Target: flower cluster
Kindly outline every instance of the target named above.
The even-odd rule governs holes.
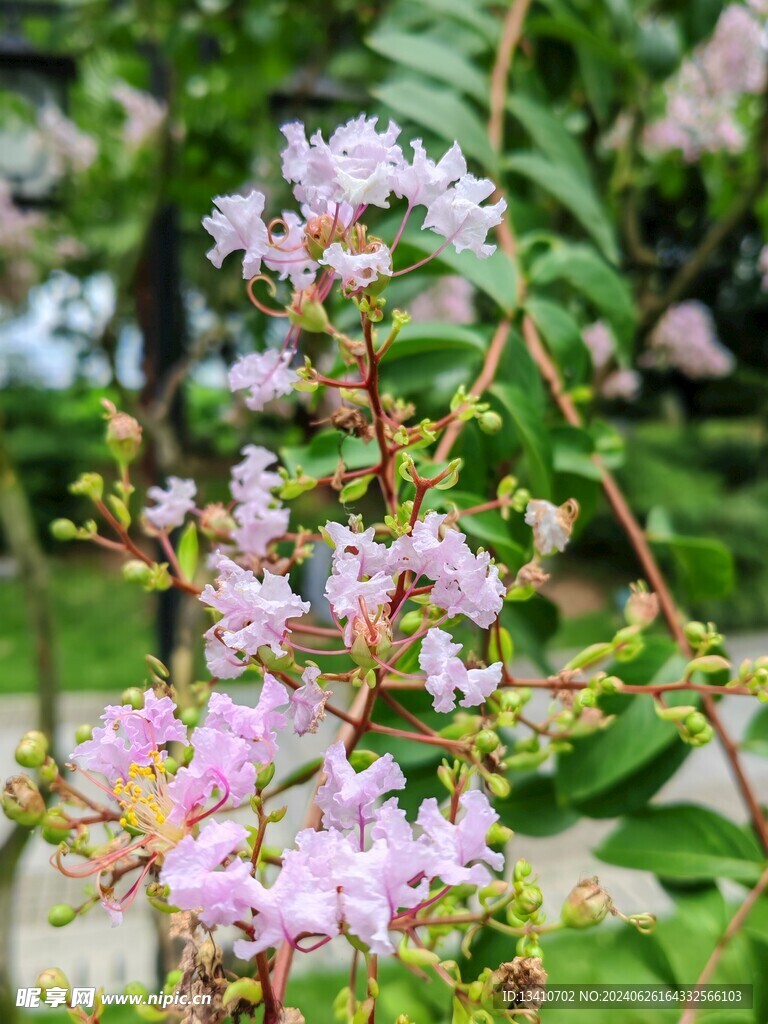
[[[735,362],[733,355],[719,340],[712,315],[708,308],[698,301],[686,301],[669,307],[651,333],[648,343],[649,347],[640,360],[643,365],[675,369],[692,379],[722,378],[731,373]]]
[[[586,327],[582,333],[583,340],[591,355],[593,366],[597,376],[599,392],[602,396],[610,400],[633,401],[639,393],[641,382],[640,374],[633,369],[610,368],[615,349],[614,341],[608,326],[602,321],[598,321]]]
[[[742,95],[760,93],[765,87],[766,69],[762,21],[758,9],[751,10],[739,4],[729,4],[719,17],[713,35],[685,60],[676,74],[666,85],[666,111],[663,117],[649,125],[643,135],[644,148],[651,154],[660,154],[679,149],[687,162],[695,162],[704,153],[724,151],[733,153],[742,151],[747,140],[737,118],[737,108]]]

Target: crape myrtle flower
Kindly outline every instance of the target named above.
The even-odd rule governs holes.
[[[305,224],[303,219],[293,211],[282,211],[281,219],[283,230],[278,237],[274,232],[275,221],[270,227],[271,242],[263,257],[264,264],[269,269],[277,273],[280,280],[289,279],[294,288],[303,289],[312,284],[316,276],[318,265],[307,253],[306,246]]]
[[[284,687],[267,674],[256,708],[237,705],[225,694],[212,694],[204,724],[193,731],[189,741],[194,752],[190,761],[169,778],[165,766],[167,753],[163,746],[170,742],[187,743],[187,730],[175,716],[176,706],[169,696],[157,698],[151,689],[145,692],[143,709],[137,710],[130,705],[106,707],[103,717],[106,726],[94,730],[93,738],[75,747],[70,761],[118,805],[122,830],[100,853],[84,865],[71,869],[63,867],[61,850],[54,856],[61,871],[72,877],[97,876],[97,887],[113,923],[117,925],[138,891],[141,882],[154,864],[162,865],[175,848],[184,842],[188,852],[195,826],[221,808],[239,806],[253,794],[256,782],[256,764],[271,764],[276,750],[276,733],[286,726],[286,717],[276,709],[289,703]],[[101,874],[139,853],[147,855],[138,879],[119,900],[110,889],[101,889]],[[209,872],[234,849],[234,843],[212,860],[211,843],[218,833],[204,831],[208,838],[196,845]],[[211,880],[208,893],[218,892],[219,881]],[[205,902],[199,896],[195,908]],[[217,923],[212,910],[210,923]],[[105,784],[93,776],[103,776]]]
[[[244,826],[230,821],[219,823],[211,821],[200,832],[197,838],[187,835],[167,854],[160,875],[161,883],[168,886],[173,904],[183,910],[197,911],[201,921],[209,928],[219,925],[230,925],[247,914],[258,895],[258,887],[251,874],[250,861],[231,856],[244,847],[248,832]],[[222,867],[225,860],[230,861]]]
[[[146,519],[156,530],[171,530],[182,525],[187,514],[195,508],[196,484],[192,479],[183,479],[170,475],[167,479],[167,487],[151,486],[147,491],[147,497],[156,503],[152,506],[145,507],[143,511]]]
[[[395,583],[393,577],[385,572],[377,572],[368,579],[361,579],[360,563],[352,557],[340,561],[326,582],[325,595],[336,619],[346,619],[345,642],[350,644],[355,633],[355,623],[359,620],[370,625],[380,618],[381,609],[388,604],[391,593],[395,591]]]
[[[485,668],[468,669],[457,656],[463,645],[454,642],[448,633],[438,628],[430,628],[423,640],[419,656],[420,668],[427,674],[426,689],[432,696],[434,709],[440,712],[449,712],[455,709],[455,691],[460,690],[465,696],[459,703],[465,708],[482,704],[501,683],[502,663],[497,662]]]
[[[265,448],[254,445],[246,445],[242,450],[245,459],[233,467],[230,488],[234,499],[238,502],[231,513],[237,525],[232,531],[232,538],[241,553],[258,557],[263,557],[272,541],[286,532],[290,517],[290,510],[281,507],[281,503],[273,496],[272,489],[280,485],[281,481],[279,474],[267,468],[276,462],[276,456]]]
[[[496,246],[486,243],[487,231],[501,223],[506,207],[506,201],[502,199],[490,206],[480,206],[482,202],[494,193],[495,185],[488,179],[478,179],[468,173],[437,198],[429,207],[423,225],[451,242],[458,254],[468,248],[479,258],[487,258],[495,252]]]
[[[532,528],[534,536],[534,543],[539,554],[544,556],[564,551],[569,541],[572,530],[574,516],[568,505],[558,506],[544,499],[531,499],[527,505],[525,515],[525,523]]]
[[[314,664],[308,664],[302,674],[303,685],[290,694],[287,715],[293,719],[295,732],[300,736],[316,732],[320,722],[325,716],[325,706],[332,692],[325,690],[316,682],[322,671]]]
[[[245,401],[246,406],[253,411],[261,411],[268,402],[290,393],[293,385],[298,379],[297,375],[290,367],[292,356],[291,351],[280,352],[274,348],[261,353],[250,353],[240,357],[229,370],[228,378],[230,390],[234,392],[242,390],[248,391]]]
[[[702,302],[690,300],[669,307],[654,328],[649,338],[649,349],[642,357],[643,365],[674,368],[692,379],[712,379],[724,377],[731,373],[735,364],[734,354],[720,342],[711,312]]]
[[[289,582],[285,577],[275,576],[265,569],[263,581],[258,580],[252,571],[243,568],[224,555],[219,555],[217,562],[218,575],[215,587],[209,584],[204,588],[200,600],[220,613],[221,619],[206,632],[206,658],[210,672],[219,678],[233,678],[241,675],[248,663],[237,658],[235,651],[251,657],[256,655],[260,646],[268,646],[277,657],[283,653],[282,644],[288,631],[287,620],[307,613],[311,605],[292,593]]]
[[[337,742],[330,746],[325,756],[324,769],[326,780],[317,792],[316,802],[323,812],[323,821],[326,827],[334,827],[342,830],[357,828],[362,833],[366,825],[373,820],[373,809],[376,802],[383,794],[394,789],[404,789],[406,781],[401,769],[390,753],[385,754],[362,772],[356,773],[349,763],[343,743]]]
[[[239,940],[234,947],[236,955],[246,960],[269,947],[286,941],[299,950],[302,936],[325,937],[326,941],[346,931],[382,956],[395,953],[389,931],[392,921],[407,910],[415,911],[427,902],[432,882],[438,879],[445,885],[466,884],[483,885],[491,878],[489,869],[502,870],[503,857],[486,846],[486,833],[498,817],[481,791],[464,792],[457,802],[461,819],[457,824],[443,817],[434,798],[424,801],[417,817],[418,835],[393,797],[374,810],[374,801],[394,784],[402,786],[389,760],[374,781],[371,773],[377,762],[356,777],[340,743],[327,752],[325,767],[334,792],[332,821],[324,817],[325,830],[306,829],[296,836],[296,849],[283,851],[281,869],[270,888],[257,881],[259,891],[254,899],[253,941]],[[369,847],[356,840],[361,818],[371,824]]]
[[[415,139],[410,143],[414,153],[411,165],[405,164],[393,175],[393,191],[398,198],[405,198],[411,206],[422,205],[428,207],[446,191],[450,184],[464,177],[467,172],[467,165],[458,143],[454,143],[437,164],[426,155],[421,139]]]
[[[243,279],[250,279],[260,272],[262,259],[270,248],[269,233],[262,217],[265,204],[265,194],[253,189],[247,196],[237,195],[215,197],[213,201],[216,208],[211,216],[203,218],[203,227],[214,237],[215,245],[206,255],[215,268],[220,269],[225,258],[235,251],[245,250],[243,261]]]
[[[320,263],[333,269],[341,278],[343,288],[349,291],[365,289],[381,278],[389,278],[393,273],[391,253],[387,246],[380,242],[371,242],[363,252],[353,253],[345,250],[340,243],[334,242],[325,251]]]

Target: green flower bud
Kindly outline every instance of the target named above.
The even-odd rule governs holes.
[[[57,763],[48,755],[38,772],[38,776],[41,783],[47,786],[51,784],[57,777],[59,773]]]
[[[222,999],[223,1005],[226,1006],[231,1003],[245,1002],[254,1006],[259,1004],[263,997],[263,991],[260,983],[251,978],[244,977],[230,983],[225,990]]]
[[[488,773],[485,777],[485,782],[494,797],[501,799],[505,799],[511,794],[511,784],[507,778],[501,775]]]
[[[403,634],[407,636],[411,636],[419,630],[423,621],[423,614],[421,610],[415,609],[406,613],[400,620],[400,629]]]
[[[403,936],[398,948],[398,955],[402,962],[409,965],[420,967],[432,966],[440,962],[440,956],[432,950],[409,946],[407,942],[407,937]]]
[[[612,907],[611,897],[601,887],[597,877],[592,877],[577,884],[571,891],[565,901],[561,913],[561,919],[565,927],[577,929],[589,928],[602,922]]]
[[[138,559],[133,559],[125,562],[122,566],[122,572],[123,578],[126,582],[139,584],[143,586],[148,586],[152,577],[152,568],[144,562]]]
[[[41,732],[33,731],[25,734],[16,748],[15,757],[17,763],[23,767],[32,769],[41,767],[45,760],[47,752],[47,739]]]
[[[48,923],[54,927],[63,927],[69,924],[76,918],[77,914],[75,908],[67,904],[58,904],[50,908],[48,915]]]
[[[287,806],[282,806],[284,807],[279,808],[272,812],[267,816],[266,821],[270,823],[276,823],[282,820],[285,816],[287,812]]]
[[[70,486],[70,491],[74,494],[88,497],[94,501],[100,501],[103,495],[104,484],[102,476],[99,473],[84,473],[74,482]]]
[[[71,827],[65,814],[58,808],[52,808],[46,812],[41,824],[41,834],[43,839],[47,842],[53,845],[57,845],[66,840],[70,833]]]
[[[513,830],[499,822],[495,822],[488,831],[486,838],[487,844],[491,846],[502,846],[511,840],[514,835]]]
[[[2,803],[4,813],[11,820],[25,827],[32,828],[38,825],[42,819],[46,810],[44,801],[35,783],[27,775],[17,775],[8,779],[5,786]]]
[[[691,735],[695,736],[703,732],[709,728],[709,722],[705,715],[697,711],[688,715],[684,722],[685,727]]]
[[[477,419],[478,424],[481,430],[485,433],[491,435],[498,433],[501,429],[503,425],[502,417],[497,413],[493,411],[488,411],[481,414]]]
[[[90,724],[84,723],[77,728],[75,734],[75,741],[78,745],[93,738],[93,728]]]
[[[684,631],[687,639],[691,646],[695,648],[701,645],[708,638],[708,630],[705,624],[697,621],[693,621],[685,624]]]
[[[271,763],[262,768],[257,774],[256,779],[256,785],[259,790],[263,790],[269,785],[273,778],[275,773],[275,767],[274,763]]]
[[[533,885],[524,887],[517,897],[514,904],[515,911],[520,918],[527,918],[533,915],[541,908],[543,901],[543,894],[538,886]]]
[[[43,998],[47,995],[48,990],[55,988],[65,989],[69,995],[70,984],[64,972],[59,968],[52,967],[46,969],[39,974],[36,980],[36,987],[40,987]]]
[[[291,323],[310,333],[327,333],[329,326],[329,319],[324,305],[320,301],[304,299],[299,310],[293,305],[288,310],[288,316]]]
[[[130,705],[135,710],[142,710],[144,706],[144,693],[139,687],[130,687],[123,691],[121,695],[121,703]]]
[[[520,881],[530,876],[533,870],[532,866],[526,859],[519,859],[516,863],[513,870],[513,877],[514,881]]]
[[[369,767],[378,760],[379,755],[369,750],[357,749],[349,755],[349,763],[357,773],[361,772]]]
[[[475,745],[478,751],[482,754],[489,754],[498,748],[500,741],[498,735],[490,729],[485,729],[478,733],[475,738]]]
[[[49,527],[51,534],[55,540],[63,542],[69,541],[75,539],[78,534],[78,529],[74,522],[65,518],[60,518],[52,521]]]
[[[195,727],[199,724],[201,715],[199,707],[187,707],[182,710],[179,716],[180,719],[183,724],[188,727]]]

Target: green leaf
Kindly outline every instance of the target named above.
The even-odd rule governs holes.
[[[479,290],[493,299],[503,312],[511,314],[517,306],[517,270],[513,261],[499,248],[487,259],[480,259],[469,249],[458,254],[452,246],[448,246],[434,261],[446,267],[452,272],[466,279]],[[438,237],[431,231],[419,231],[409,227],[404,234],[404,243],[423,255],[430,255],[440,244]]]
[[[514,425],[525,451],[531,488],[537,498],[551,498],[553,460],[549,439],[538,414],[528,394],[515,384],[504,384],[496,383],[490,391],[499,401]]]
[[[618,260],[618,251],[613,227],[600,201],[588,181],[584,180],[576,171],[566,165],[558,165],[545,155],[524,152],[509,155],[503,160],[504,168],[521,175],[556,198],[588,232],[604,254],[612,263]]]
[[[580,146],[560,120],[552,114],[549,107],[522,93],[518,93],[509,97],[507,104],[508,109],[527,131],[536,147],[557,164],[570,167],[589,187],[590,175],[589,167]]]
[[[559,798],[565,803],[581,807],[588,801],[606,797],[616,790],[629,788],[628,780],[649,771],[657,758],[673,747],[680,749],[680,741],[675,727],[658,719],[650,699],[623,697],[616,701],[618,714],[614,722],[605,730],[574,742],[573,750],[559,756],[556,779]],[[632,669],[638,674],[638,681],[658,683],[677,681],[681,677],[685,662],[671,642],[661,639],[655,643],[651,642],[636,661],[621,665],[620,676],[628,682],[633,682]],[[668,695],[669,704],[690,703],[690,694],[673,693]],[[677,765],[672,760],[672,772]],[[606,708],[612,710],[607,701]]]
[[[591,369],[591,361],[578,324],[571,314],[560,305],[548,299],[533,295],[528,297],[525,306],[526,310],[538,328],[548,348],[555,359],[567,386],[588,380]]]
[[[650,539],[653,547],[659,550],[667,550],[671,553],[683,584],[691,600],[707,600],[725,597],[731,592],[734,582],[734,570],[732,554],[725,544],[715,539],[678,536],[660,537],[651,535]]]
[[[612,324],[621,347],[620,354],[627,362],[630,356],[635,320],[635,313],[631,291],[626,281],[614,270],[589,246],[561,243],[539,258],[532,267],[530,276],[532,283],[543,285],[558,281],[564,281],[581,294]]]
[[[664,878],[691,881],[726,878],[754,885],[763,870],[763,855],[755,839],[732,822],[709,809],[691,803],[648,808],[624,820],[615,831],[605,839],[595,852],[600,859],[617,866],[650,871]]]
[[[579,476],[595,481],[601,481],[602,473],[593,460],[594,444],[593,439],[587,431],[581,428],[566,426],[561,426],[552,430],[551,434],[554,453],[554,468],[559,473],[567,473]]]
[[[339,456],[343,458],[346,466],[350,469],[362,469],[376,461],[375,449],[362,440],[344,435],[336,431],[323,431],[315,436],[309,445],[287,447],[280,450],[281,460],[291,476],[296,474],[299,466],[310,476],[319,477],[333,474],[337,467]]]
[[[182,534],[178,545],[177,556],[184,577],[189,581],[193,578],[197,567],[199,548],[197,528],[194,521],[189,521]]]
[[[474,29],[495,47],[497,43],[499,30],[499,23],[497,18],[483,11],[479,3],[468,3],[464,0],[420,0],[420,6],[426,8],[434,10],[441,18],[449,17]]]
[[[752,753],[768,757],[768,707],[761,707],[750,719],[741,744],[742,748]]]
[[[446,323],[414,323],[406,326],[386,355],[385,364],[408,357],[419,358],[425,354],[435,352],[442,353],[465,350],[484,357],[489,342],[480,331],[465,326]]]
[[[502,823],[523,835],[544,837],[558,834],[575,824],[579,820],[580,814],[573,809],[558,803],[553,776],[535,775],[525,776],[511,776],[512,790],[510,796],[505,800],[495,800],[494,806],[500,816]]]
[[[432,86],[415,79],[398,79],[371,89],[375,98],[398,114],[407,118],[415,124],[426,128],[449,143],[457,140],[465,153],[479,161],[487,171],[494,170],[497,160],[489,141],[484,124],[467,103],[459,96],[442,88]]]
[[[383,27],[367,38],[366,43],[371,49],[396,63],[459,89],[481,103],[487,103],[489,89],[485,76],[455,48],[426,34],[413,34]]]

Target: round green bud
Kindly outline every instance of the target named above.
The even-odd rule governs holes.
[[[84,723],[78,727],[75,733],[75,740],[78,745],[84,742],[90,741],[93,737],[93,728],[90,724]]]
[[[515,864],[513,871],[513,879],[516,881],[520,881],[532,874],[533,869],[531,864],[526,859],[519,859]]]
[[[475,738],[475,745],[478,751],[482,754],[489,754],[498,748],[500,741],[498,735],[491,730],[485,729],[478,733]]]
[[[488,831],[486,837],[487,844],[491,846],[500,846],[505,844],[511,840],[514,834],[513,830],[499,822],[495,822]]]
[[[78,529],[74,522],[65,518],[60,518],[52,521],[49,526],[50,532],[54,539],[61,542],[65,542],[75,539],[78,533]]]
[[[178,763],[175,758],[168,756],[163,762],[166,775],[175,775],[179,767]]]
[[[684,631],[687,639],[692,646],[696,647],[705,641],[708,635],[708,631],[705,624],[697,621],[693,621],[685,624]]]
[[[195,727],[199,724],[200,718],[200,709],[195,707],[187,707],[182,710],[179,716],[182,723],[188,727]]]
[[[57,763],[48,755],[39,770],[38,774],[41,783],[47,786],[51,784],[57,777],[59,773]]]
[[[709,722],[705,715],[700,712],[693,712],[685,718],[684,723],[686,729],[693,737],[704,732],[709,728]]]
[[[532,885],[526,887],[520,892],[515,901],[515,909],[519,917],[526,918],[532,916],[541,908],[543,901],[543,894],[538,886]]]
[[[27,828],[33,828],[39,824],[45,813],[45,803],[35,783],[26,775],[12,776],[7,780],[3,794],[2,805],[5,815],[11,820]]]
[[[33,769],[41,767],[45,761],[46,755],[46,744],[31,738],[31,734],[27,734],[27,736],[23,737],[16,749],[15,756],[17,763],[23,767]]]
[[[130,687],[123,691],[121,695],[121,703],[130,705],[135,710],[142,710],[144,706],[144,693],[139,687]]]
[[[64,972],[59,968],[52,967],[46,969],[40,973],[36,980],[36,987],[40,987],[44,999],[49,989],[58,988],[62,988],[69,992],[70,984]]]
[[[490,435],[498,433],[502,429],[503,423],[502,417],[497,413],[493,411],[488,411],[483,413],[477,418],[480,429],[485,433]]]
[[[400,620],[399,626],[402,633],[407,636],[410,636],[417,632],[421,626],[423,621],[423,614],[421,610],[415,609],[406,613]]]
[[[77,913],[74,907],[68,904],[58,904],[50,908],[48,915],[48,923],[54,927],[63,927],[71,923],[76,918]]]
[[[601,887],[597,878],[592,877],[577,884],[570,892],[563,905],[561,912],[561,919],[565,927],[577,929],[589,928],[600,923],[606,916],[612,906],[612,901],[609,895]]]
[[[65,814],[59,808],[52,808],[46,812],[41,824],[41,834],[43,839],[47,842],[53,845],[59,845],[62,841],[66,840],[70,833],[71,827]]]
[[[349,762],[353,769],[358,773],[363,771],[375,763],[378,759],[379,755],[372,751],[359,749],[352,752],[349,756]]]
[[[125,581],[131,583],[136,583],[145,586],[149,585],[152,575],[152,568],[140,559],[132,559],[125,562],[122,566],[122,574]]]

